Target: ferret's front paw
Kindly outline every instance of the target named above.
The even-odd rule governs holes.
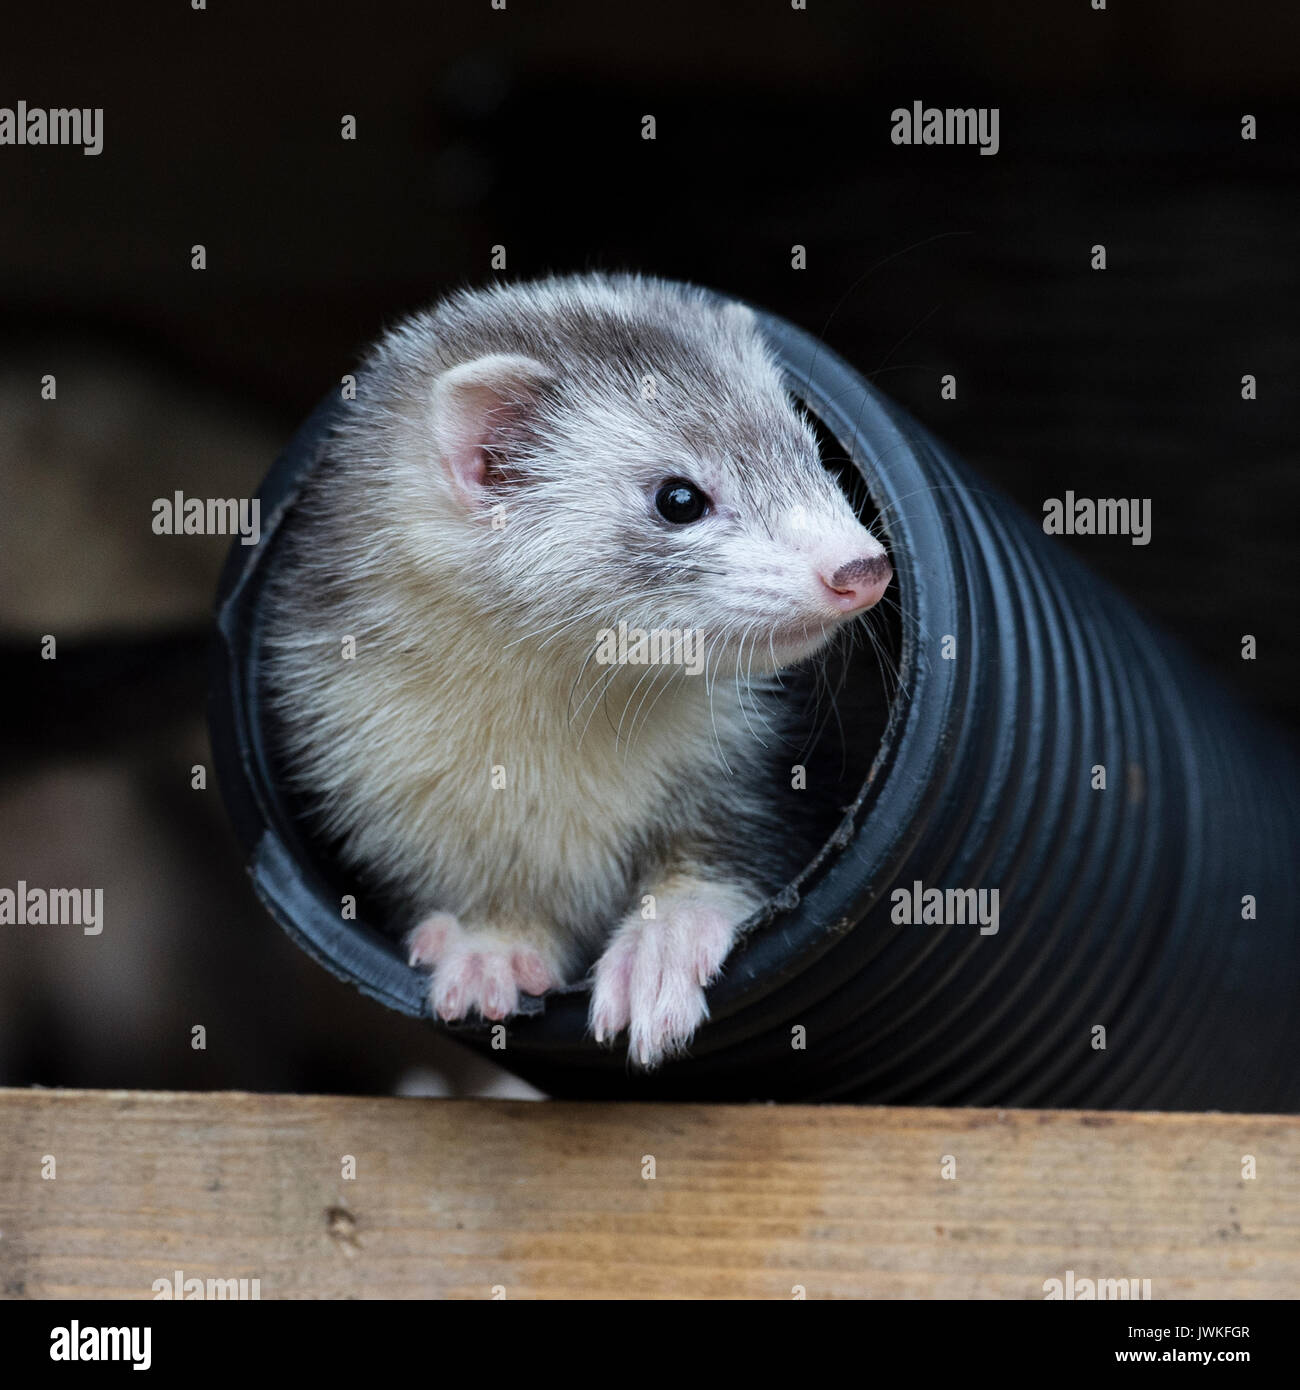
[[[406,938],[410,965],[433,967],[432,1003],[435,1014],[448,1021],[462,1019],[476,1009],[483,1019],[501,1020],[517,1010],[520,992],[539,996],[559,983],[557,970],[540,949],[504,930],[487,928],[468,932],[451,913],[435,913],[417,926]]]
[[[751,906],[695,895],[658,894],[656,917],[644,920],[637,916],[629,917],[617,930],[595,969],[589,1024],[597,1042],[611,1042],[627,1028],[630,1059],[647,1070],[684,1049],[709,1014],[704,989],[717,975],[734,941],[737,927]]]

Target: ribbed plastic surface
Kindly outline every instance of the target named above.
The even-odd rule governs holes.
[[[761,316],[796,390],[864,472],[890,538],[903,614],[903,684],[877,765],[840,850],[805,886],[800,901],[742,942],[710,996],[713,1020],[697,1037],[691,1055],[646,1078],[585,1037],[585,991],[553,997],[541,1014],[511,1022],[506,1049],[491,1055],[557,1095],[844,1099],[911,1103],[1263,1110],[1300,1109],[1300,863],[1300,760],[1293,745],[1254,718],[1009,501],[969,472],[824,346],[780,319]],[[213,737],[233,815],[251,850],[258,891],[281,922],[319,960],[391,1006],[414,1012],[425,1007],[423,980],[381,934],[338,921],[337,898],[303,856],[268,767],[260,716],[257,603],[275,524],[252,556],[236,545],[223,585],[213,707]],[[998,929],[894,923],[892,889],[923,887],[998,890]],[[268,480],[271,512],[313,462],[329,410],[314,416]],[[1255,920],[1242,918],[1247,894],[1258,904]],[[1105,768],[1105,790],[1094,788],[1094,767]]]

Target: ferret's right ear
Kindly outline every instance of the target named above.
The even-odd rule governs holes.
[[[554,375],[545,365],[524,356],[494,353],[448,369],[433,385],[432,422],[439,455],[457,496],[468,508],[480,505],[491,482],[509,473],[511,444],[518,444],[521,426],[536,403],[539,388]]]

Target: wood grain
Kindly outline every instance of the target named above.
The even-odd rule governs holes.
[[[407,1297],[506,1298],[791,1298],[797,1285],[811,1298],[1040,1298],[1050,1277],[1150,1279],[1153,1298],[1295,1297],[1300,1289],[1300,1120],[1293,1117],[824,1107],[629,1105],[343,1098],[273,1095],[0,1090],[0,1285],[5,1297],[153,1297],[153,1281],[173,1276],[259,1279],[262,1299]],[[1254,1156],[1258,1177],[1243,1178],[1244,1156]],[[346,1154],[355,1157],[356,1178],[341,1177]],[[945,1155],[955,1160],[956,1177],[941,1176]]]

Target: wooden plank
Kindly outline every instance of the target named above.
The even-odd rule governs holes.
[[[1295,1297],[1300,1290],[1300,1119],[1290,1117],[776,1106],[626,1105],[254,1095],[0,1090],[0,1284],[5,1296],[153,1297],[155,1279],[260,1279],[260,1297],[493,1297],[605,1297],[776,1298],[869,1297],[1042,1298],[1048,1278],[1150,1278],[1152,1298]],[[355,1158],[355,1179],[342,1176],[347,1154]],[[945,1155],[955,1160],[956,1177],[943,1177]],[[1254,1157],[1256,1178],[1242,1176],[1245,1159]]]

